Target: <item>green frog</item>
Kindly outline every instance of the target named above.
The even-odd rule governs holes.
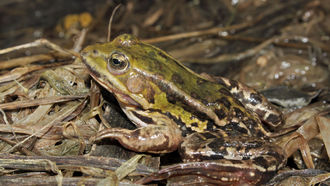
[[[97,140],[108,138],[116,140],[126,148],[137,152],[156,153],[167,153],[178,150],[183,161],[180,167],[176,165],[166,170],[149,176],[138,183],[144,183],[154,180],[163,179],[184,174],[193,174],[205,178],[200,180],[212,180],[217,184],[224,184],[235,185],[243,183],[250,184],[256,184],[265,181],[266,176],[274,173],[285,164],[285,157],[282,149],[271,141],[272,130],[282,125],[282,114],[260,94],[254,90],[239,82],[221,77],[214,77],[198,74],[189,69],[162,50],[154,46],[142,42],[132,35],[124,34],[117,37],[111,42],[87,46],[81,53],[82,59],[93,79],[116,97],[123,111],[136,126],[135,131],[121,128],[109,128],[99,132],[95,138]]]

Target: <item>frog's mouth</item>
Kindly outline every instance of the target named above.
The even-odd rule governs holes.
[[[130,96],[115,88],[114,87],[111,82],[107,81],[108,82],[105,82],[100,78],[96,75],[91,72],[90,74],[93,79],[95,80],[102,86],[107,90],[113,94],[114,94],[116,98],[120,103],[121,104],[123,104],[127,106],[140,106],[140,104],[130,97]]]
[[[92,78],[95,80],[102,86],[107,90],[115,95],[115,96],[120,103],[128,106],[140,106],[140,104],[138,103],[128,95],[119,90],[115,88],[114,88],[113,84],[109,81],[105,82],[101,79],[99,78],[97,78],[97,76],[91,73]]]

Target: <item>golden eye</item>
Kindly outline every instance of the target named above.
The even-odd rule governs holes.
[[[108,67],[109,72],[110,72],[114,74],[121,74],[125,72],[128,68],[129,66],[129,62],[127,56],[121,53],[115,52],[111,54],[110,58],[108,58],[107,69]]]

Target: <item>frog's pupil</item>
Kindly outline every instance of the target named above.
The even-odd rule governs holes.
[[[121,62],[120,60],[113,58],[112,57],[112,62],[115,66],[119,66]]]

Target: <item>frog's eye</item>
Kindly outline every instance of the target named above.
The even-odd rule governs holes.
[[[107,67],[110,72],[114,74],[121,74],[125,72],[128,68],[129,66],[129,62],[127,56],[123,54],[115,52],[116,53],[111,54],[110,58],[108,58],[108,60]]]

